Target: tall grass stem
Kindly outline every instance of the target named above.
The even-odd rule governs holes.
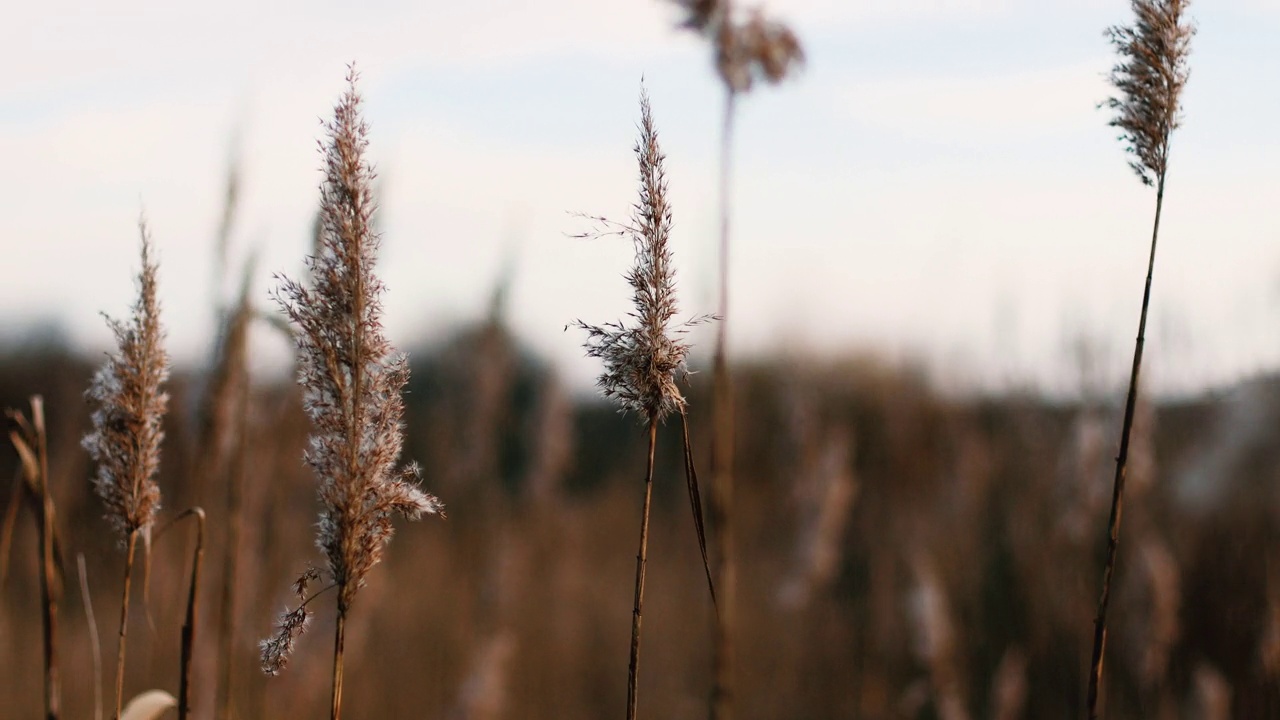
[[[1094,720],[1098,717],[1098,704],[1107,635],[1107,614],[1109,607],[1112,581],[1116,563],[1130,440],[1136,406],[1155,259],[1164,192],[1164,178],[1162,174],[1158,180],[1156,208],[1140,318],[1121,432],[1121,437],[1113,486],[1113,494],[1108,528],[1107,553],[1099,602],[1095,618],[1087,701],[1089,719]]]
[[[112,720],[120,720],[123,702],[128,616],[132,574],[137,541],[142,529],[134,529],[128,534],[126,552],[124,578],[122,594],[120,622],[118,634],[118,644],[115,689],[115,709]]]
[[[716,584],[720,588],[713,633],[713,680],[710,714],[711,720],[729,720],[733,714],[733,636],[735,565],[732,518],[733,488],[732,464],[733,448],[733,408],[732,385],[727,357],[727,340],[729,308],[730,225],[733,134],[737,92],[727,85],[721,136],[720,183],[720,222],[718,322],[713,364],[712,500],[711,506],[716,560]]]
[[[628,675],[628,701],[627,720],[635,720],[637,716],[638,700],[638,681],[643,601],[645,582],[647,555],[647,547],[652,496],[657,429],[658,420],[656,414],[651,413],[648,422],[648,448],[644,498],[642,512],[639,546],[637,557],[634,601]]]

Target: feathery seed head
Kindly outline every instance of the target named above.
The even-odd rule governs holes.
[[[617,398],[624,410],[634,410],[649,419],[659,419],[684,407],[685,401],[676,383],[679,376],[687,373],[685,362],[689,347],[681,338],[686,327],[709,319],[701,316],[673,330],[670,326],[677,311],[675,275],[669,241],[672,223],[664,167],[665,157],[660,147],[647,94],[642,89],[640,136],[634,149],[639,165],[640,189],[630,225],[607,224],[621,229],[615,233],[630,235],[635,247],[635,264],[626,276],[633,289],[635,323],[630,326],[622,322],[593,326],[578,320],[571,324],[588,332],[587,356],[602,358],[606,369],[597,382],[605,396]]]
[[[1164,178],[1167,167],[1170,135],[1180,124],[1180,95],[1189,77],[1188,56],[1195,29],[1183,16],[1190,0],[1130,0],[1136,17],[1133,26],[1114,26],[1105,31],[1122,60],[1112,68],[1110,80],[1120,94],[1105,101],[1105,105],[1115,111],[1115,116],[1109,124],[1122,130],[1120,139],[1127,144],[1126,151],[1136,156],[1129,164],[1144,184],[1151,185]]]
[[[303,389],[304,408],[314,425],[304,459],[317,475],[322,509],[318,524],[317,544],[328,560],[328,572],[340,590],[339,608],[348,608],[369,569],[381,559],[385,543],[390,539],[394,514],[412,518],[443,511],[440,501],[418,488],[416,466],[397,468],[403,442],[403,390],[408,378],[407,357],[393,350],[380,324],[382,284],[373,273],[380,239],[374,229],[374,170],[364,158],[368,128],[360,115],[361,98],[356,89],[357,74],[352,67],[347,78],[348,87],[335,107],[334,118],[325,124],[328,138],[320,143],[324,166],[317,254],[306,261],[311,275],[307,284],[284,278],[275,296],[296,329],[299,382]]]
[[[265,674],[273,676],[279,674],[287,665],[295,643],[310,624],[311,614],[308,605],[312,596],[308,596],[309,585],[320,578],[320,571],[313,567],[309,567],[294,581],[293,590],[299,605],[293,609],[286,608],[278,618],[274,635],[259,642],[260,664]]]
[[[127,322],[106,318],[117,342],[117,351],[109,355],[94,377],[86,396],[96,406],[92,414],[92,430],[83,438],[82,445],[98,465],[93,488],[106,507],[106,517],[124,541],[136,530],[149,531],[160,504],[160,492],[155,480],[160,460],[160,447],[164,437],[162,422],[169,398],[160,388],[169,375],[169,361],[162,344],[164,334],[160,324],[157,294],[157,266],[152,257],[151,240],[144,220],[140,224],[142,265],[139,275],[139,295]]]
[[[276,676],[286,668],[296,642],[309,625],[311,614],[306,605],[293,609],[286,608],[278,617],[276,633],[269,638],[260,641],[259,646],[261,667],[266,675]]]
[[[788,26],[778,21],[767,19],[757,7],[743,14],[730,0],[673,0],[688,13],[680,26],[704,35],[713,46],[717,70],[727,89],[734,93],[749,92],[758,78],[772,84],[780,83],[804,60],[804,54],[798,38]]]

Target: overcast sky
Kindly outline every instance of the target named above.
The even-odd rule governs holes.
[[[387,327],[401,347],[482,315],[504,266],[513,268],[509,315],[518,334],[583,386],[597,370],[566,321],[610,321],[627,311],[628,243],[567,239],[582,227],[571,210],[624,218],[635,196],[633,143],[640,78],[644,76],[668,159],[683,307],[691,314],[713,311],[718,134],[722,97],[701,42],[671,29],[677,15],[665,2],[633,0],[286,2],[181,3],[141,0],[98,2],[9,3],[0,30],[0,158],[1,321],[7,342],[38,322],[54,322],[78,345],[103,349],[110,339],[98,312],[123,316],[134,293],[138,216],[144,210],[160,252],[162,303],[174,353],[181,362],[202,358],[213,339],[213,245],[232,148],[242,159],[242,210],[235,234],[234,263],[260,248],[256,296],[268,307],[272,272],[299,273],[317,196],[319,119],[329,114],[349,61],[357,61],[382,187]],[[1103,28],[1131,19],[1123,0],[774,0],[768,9],[795,26],[809,59],[795,83],[759,91],[741,104],[737,137],[732,342],[738,353],[832,354],[865,351],[924,360],[948,383],[1070,382],[1072,339],[1093,337],[1115,378],[1124,373],[1136,325],[1155,194],[1134,177],[1103,109],[1112,57]],[[1174,137],[1150,329],[1150,380],[1169,391],[1226,381],[1280,365],[1280,132],[1279,0],[1218,0],[1192,3],[1197,25],[1184,127]]]

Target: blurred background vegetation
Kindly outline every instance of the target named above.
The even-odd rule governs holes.
[[[1089,390],[1054,400],[1032,392],[963,395],[939,391],[916,369],[866,356],[837,361],[775,358],[737,367],[738,696],[742,718],[1080,718],[1118,425],[1118,393]],[[552,367],[513,339],[498,302],[490,318],[411,351],[406,457],[422,463],[426,487],[447,503],[448,518],[403,526],[352,612],[346,693],[354,717],[597,718],[619,714],[625,697],[627,633],[645,444],[638,420],[562,385]],[[1260,376],[1225,390],[1142,405],[1135,434],[1106,673],[1107,716],[1113,718],[1280,717],[1280,571],[1274,558],[1280,452],[1280,380]],[[242,533],[234,580],[231,706],[237,718],[320,717],[328,701],[330,613],[322,610],[285,674],[269,679],[259,672],[256,647],[289,599],[287,582],[314,561],[315,483],[300,459],[308,427],[291,379],[254,376],[211,451],[209,390],[218,385],[216,368],[177,368],[160,479],[165,519],[195,503],[210,517],[196,674],[196,716],[211,717],[215,697],[222,569],[228,558],[229,487],[239,486]],[[677,424],[659,442],[640,704],[650,718],[704,718],[709,695],[711,612],[683,483]],[[48,336],[0,348],[0,405],[21,409],[30,394],[44,395],[48,416],[51,480],[66,555],[83,552],[110,673],[123,560],[89,486],[90,464],[78,442],[89,425],[83,393],[97,361]],[[37,539],[32,515],[17,506],[16,457],[7,443],[0,450],[0,516],[17,513],[0,601],[0,718],[38,717],[41,685]],[[148,609],[137,604],[125,695],[153,687],[176,690],[179,638],[193,538],[179,527],[156,544]],[[91,717],[92,657],[72,561],[61,610],[65,717]],[[699,465],[706,467],[710,373],[695,373],[690,397]]]

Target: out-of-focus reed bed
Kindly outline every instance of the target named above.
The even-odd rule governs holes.
[[[1105,522],[1117,412],[1090,402],[1050,401],[1027,395],[962,398],[942,396],[912,370],[867,360],[743,364],[736,375],[740,544],[738,712],[742,717],[992,717],[1079,718],[1085,709],[1088,637],[1101,563],[1096,528]],[[368,717],[616,717],[626,697],[625,663],[636,535],[636,473],[647,448],[633,421],[593,398],[571,398],[545,363],[513,339],[499,309],[483,322],[416,350],[406,401],[406,455],[418,458],[431,485],[450,499],[450,519],[399,534],[361,595],[371,611],[351,615],[346,703]],[[1262,379],[1192,401],[1139,404],[1132,442],[1127,526],[1115,591],[1105,697],[1108,718],[1269,717],[1280,711],[1280,571],[1275,560],[1280,379]],[[257,379],[248,397],[241,553],[234,588],[237,599],[230,709],[236,718],[323,716],[329,705],[331,614],[320,614],[286,674],[268,679],[258,670],[255,641],[268,631],[287,594],[278,581],[313,551],[314,480],[299,460],[309,429],[292,383]],[[92,468],[77,443],[89,424],[83,394],[93,362],[48,343],[7,347],[0,359],[0,405],[22,409],[32,393],[44,395],[50,482],[68,558],[84,552],[109,674],[121,585],[121,552],[87,481]],[[679,481],[655,483],[641,693],[651,717],[704,718],[711,675],[711,608]],[[0,607],[0,717],[35,717],[43,710],[38,536],[32,515],[19,512]],[[177,695],[179,647],[193,542],[184,530],[155,545],[149,623],[135,605],[125,686],[135,691],[156,687]],[[60,620],[63,716],[91,717],[93,663],[77,581],[66,578]],[[169,446],[158,480],[167,497],[185,498],[191,490],[196,414],[174,410],[164,420]],[[210,628],[197,639],[195,717],[212,717],[218,637]],[[211,529],[200,608],[213,629],[227,542]],[[660,427],[655,478],[679,478],[682,466],[678,425]],[[194,408],[201,380],[180,366],[167,385],[174,408]],[[694,408],[709,401],[710,373],[698,373],[686,395]],[[206,494],[211,528],[228,512],[224,493]],[[0,453],[6,483],[19,460],[8,445]],[[710,418],[694,416],[693,434],[705,436]]]

